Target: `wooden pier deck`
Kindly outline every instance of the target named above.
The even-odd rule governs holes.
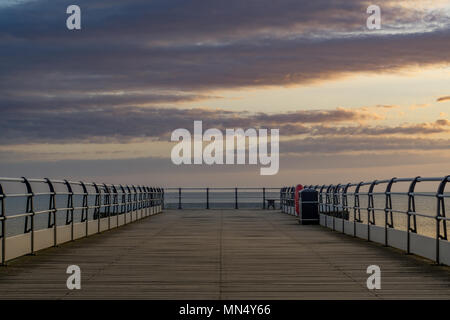
[[[144,299],[395,299],[450,299],[450,268],[432,265],[429,261],[369,242],[340,234],[318,226],[299,226],[295,218],[277,211],[247,210],[166,210],[165,212],[122,227],[40,252],[35,256],[25,256],[9,263],[7,267],[0,267],[0,299],[125,299],[129,298]],[[72,263],[81,267],[81,290],[67,290],[66,285],[66,267]],[[381,290],[368,290],[366,286],[366,267],[373,264],[381,267]]]

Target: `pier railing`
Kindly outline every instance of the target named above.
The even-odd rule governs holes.
[[[154,187],[129,185],[102,184],[62,180],[15,178],[0,178],[0,223],[1,255],[0,260],[2,264],[10,260],[26,254],[32,254],[39,250],[121,226],[162,211],[163,189]]]
[[[296,215],[295,204],[295,191],[296,187],[292,186],[288,187],[282,187],[280,190],[280,208],[282,212],[287,213],[292,215]]]
[[[280,199],[280,187],[226,187],[222,188],[216,187],[210,188],[206,187],[202,188],[188,187],[164,188],[164,207],[174,209],[263,209],[267,208],[268,204],[274,204],[274,209],[280,206],[276,204]]]
[[[443,177],[430,177],[396,178],[355,183],[328,185],[306,185],[305,188],[311,188],[319,191],[319,210],[322,214],[321,223],[328,227],[341,232],[405,250],[408,253],[415,253],[434,260],[438,263],[450,264],[450,245],[448,239],[448,230],[450,218],[446,216],[446,199],[450,197],[450,193],[446,192],[446,186],[450,180],[450,176]],[[423,186],[419,191],[418,186]]]

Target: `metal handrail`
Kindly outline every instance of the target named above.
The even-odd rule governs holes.
[[[395,229],[394,220],[392,214],[400,214],[407,217],[407,240],[406,249],[407,253],[411,253],[411,233],[418,233],[418,229],[416,217],[435,220],[436,228],[435,241],[436,239],[436,262],[440,264],[439,255],[439,241],[442,240],[448,241],[446,221],[450,220],[446,215],[445,208],[445,199],[450,198],[450,194],[445,194],[445,189],[450,179],[450,175],[443,177],[425,177],[403,178],[394,178],[383,180],[376,180],[357,183],[348,183],[345,188],[336,188],[332,185],[312,186],[307,186],[319,191],[319,209],[321,213],[330,216],[335,216],[339,210],[353,210],[354,235],[356,235],[356,223],[362,223],[361,214],[362,209],[367,211],[367,235],[368,241],[371,241],[370,236],[370,225],[375,225],[375,212],[385,212],[384,224],[385,232],[385,245],[388,246],[387,235],[389,229]],[[435,197],[437,201],[436,215],[431,215],[416,211],[416,197]],[[419,192],[415,190],[417,184],[422,182],[439,182],[436,192]],[[407,210],[403,210],[393,209],[392,195],[401,195],[407,197]],[[397,183],[409,183],[407,192],[393,192],[392,187]],[[384,195],[385,199],[385,207],[375,207],[374,195]],[[343,198],[354,196],[353,206],[339,204],[341,203],[335,199],[339,199],[339,194]],[[386,185],[384,191],[374,191],[375,186]],[[367,206],[361,206],[361,197],[367,197]],[[363,192],[360,191],[360,187],[368,186],[370,190]],[[353,192],[349,192],[348,188],[354,188]]]
[[[120,215],[125,215],[124,221],[126,225],[126,214],[132,212],[148,213],[158,206],[162,206],[163,196],[163,188],[142,186],[130,188],[124,188],[120,185],[90,182],[48,179],[42,179],[12,178],[0,177],[0,231],[2,259],[0,264],[4,265],[6,261],[6,255],[7,221],[24,217],[24,234],[31,233],[31,253],[34,253],[35,216],[48,213],[48,229],[54,228],[54,246],[57,246],[57,215],[65,213],[65,225],[71,226],[71,240],[74,240],[74,212],[81,212],[81,222],[86,224],[86,236],[88,236],[88,221],[98,220],[98,232],[100,232],[100,218],[108,218],[108,229],[111,229],[111,216],[117,216],[117,223]],[[25,212],[20,212],[9,213],[6,204],[9,198],[20,198],[24,198],[26,206]],[[7,186],[12,183],[24,184],[27,192],[21,193],[8,193]],[[35,203],[36,197],[49,196],[48,209],[38,209]],[[56,197],[65,197],[65,205],[58,206]],[[37,184],[45,186],[48,191],[35,192]],[[75,205],[74,196],[81,196],[81,205]],[[65,185],[65,191],[56,190],[55,185]],[[89,203],[89,196],[95,197],[95,205]],[[89,220],[89,211],[94,210],[94,216]],[[75,186],[80,187],[83,191],[74,191]],[[92,188],[96,191],[89,190],[88,187]],[[119,204],[118,198],[122,200]]]

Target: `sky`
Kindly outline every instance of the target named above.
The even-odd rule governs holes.
[[[444,176],[450,174],[450,2],[438,0],[379,1],[333,0],[304,1],[300,0],[189,0],[76,0],[0,0],[0,177],[49,177],[112,183],[127,183],[167,186],[272,186],[355,182],[393,177]],[[260,176],[259,165],[174,165],[170,159],[171,149],[170,135],[177,127],[192,130],[194,120],[203,120],[203,128],[276,128],[280,130],[280,169],[276,176]],[[81,8],[81,30],[68,30],[66,8],[74,3]],[[368,7],[373,3],[381,7],[381,30],[369,30],[366,25]]]

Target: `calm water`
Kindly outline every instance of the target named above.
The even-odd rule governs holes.
[[[210,209],[234,209],[235,203],[235,195],[234,190],[220,191],[210,190],[209,195]],[[261,209],[263,205],[263,195],[262,191],[246,191],[238,190],[238,205],[239,209]],[[206,209],[206,191],[194,191],[182,190],[182,207],[185,209]],[[435,197],[416,196],[416,212],[432,217],[436,216],[437,201]],[[7,198],[5,202],[6,212],[7,217],[26,212],[26,197],[18,197],[16,198]],[[417,217],[417,225],[418,233],[432,237],[435,237],[435,220],[431,218]],[[6,221],[6,235],[10,236],[24,233],[25,217],[14,219]],[[174,209],[178,208],[178,191],[165,191],[165,207],[169,209]],[[405,195],[393,195],[393,210],[407,211],[408,197]],[[48,227],[48,213],[35,215],[35,230],[44,229]],[[406,230],[407,222],[406,215],[397,213],[393,214],[395,229]],[[35,211],[46,210],[49,205],[49,196],[35,196]],[[62,208],[67,206],[67,195],[56,195],[56,206]],[[384,195],[375,195],[374,199],[376,208],[384,209],[385,203],[385,199]],[[384,211],[376,211],[375,216],[376,225],[384,226],[385,220]],[[61,210],[57,212],[57,225],[65,225],[66,221],[66,210]],[[266,190],[266,199],[279,199],[279,191],[270,191]],[[74,207],[82,207],[82,196],[74,196]],[[81,222],[81,210],[74,210],[74,223]],[[367,224],[367,210],[361,209],[361,219]],[[360,203],[361,207],[367,207],[367,196],[361,196]],[[93,195],[88,197],[89,205],[92,206],[95,204],[95,196]],[[88,213],[88,219],[93,220],[94,209],[90,209]],[[353,197],[349,195],[348,200],[349,206],[354,206]],[[353,221],[353,210],[350,208],[350,220]],[[280,201],[276,201],[277,209]],[[446,230],[450,232],[448,225]],[[446,202],[450,202],[450,197]]]
[[[209,203],[210,209],[235,209],[235,190],[220,191],[210,190],[209,193]],[[263,206],[263,194],[262,190],[257,192],[251,191],[238,190],[237,199],[238,197],[238,208],[243,209],[261,209]],[[182,190],[182,208],[189,209],[205,209],[207,201],[206,190],[196,191]],[[165,192],[165,204],[166,208],[177,209],[178,207],[178,190]],[[280,196],[279,191],[270,191],[266,190],[265,195],[266,199],[275,199],[279,200]],[[279,201],[276,201],[277,207],[279,206]]]

